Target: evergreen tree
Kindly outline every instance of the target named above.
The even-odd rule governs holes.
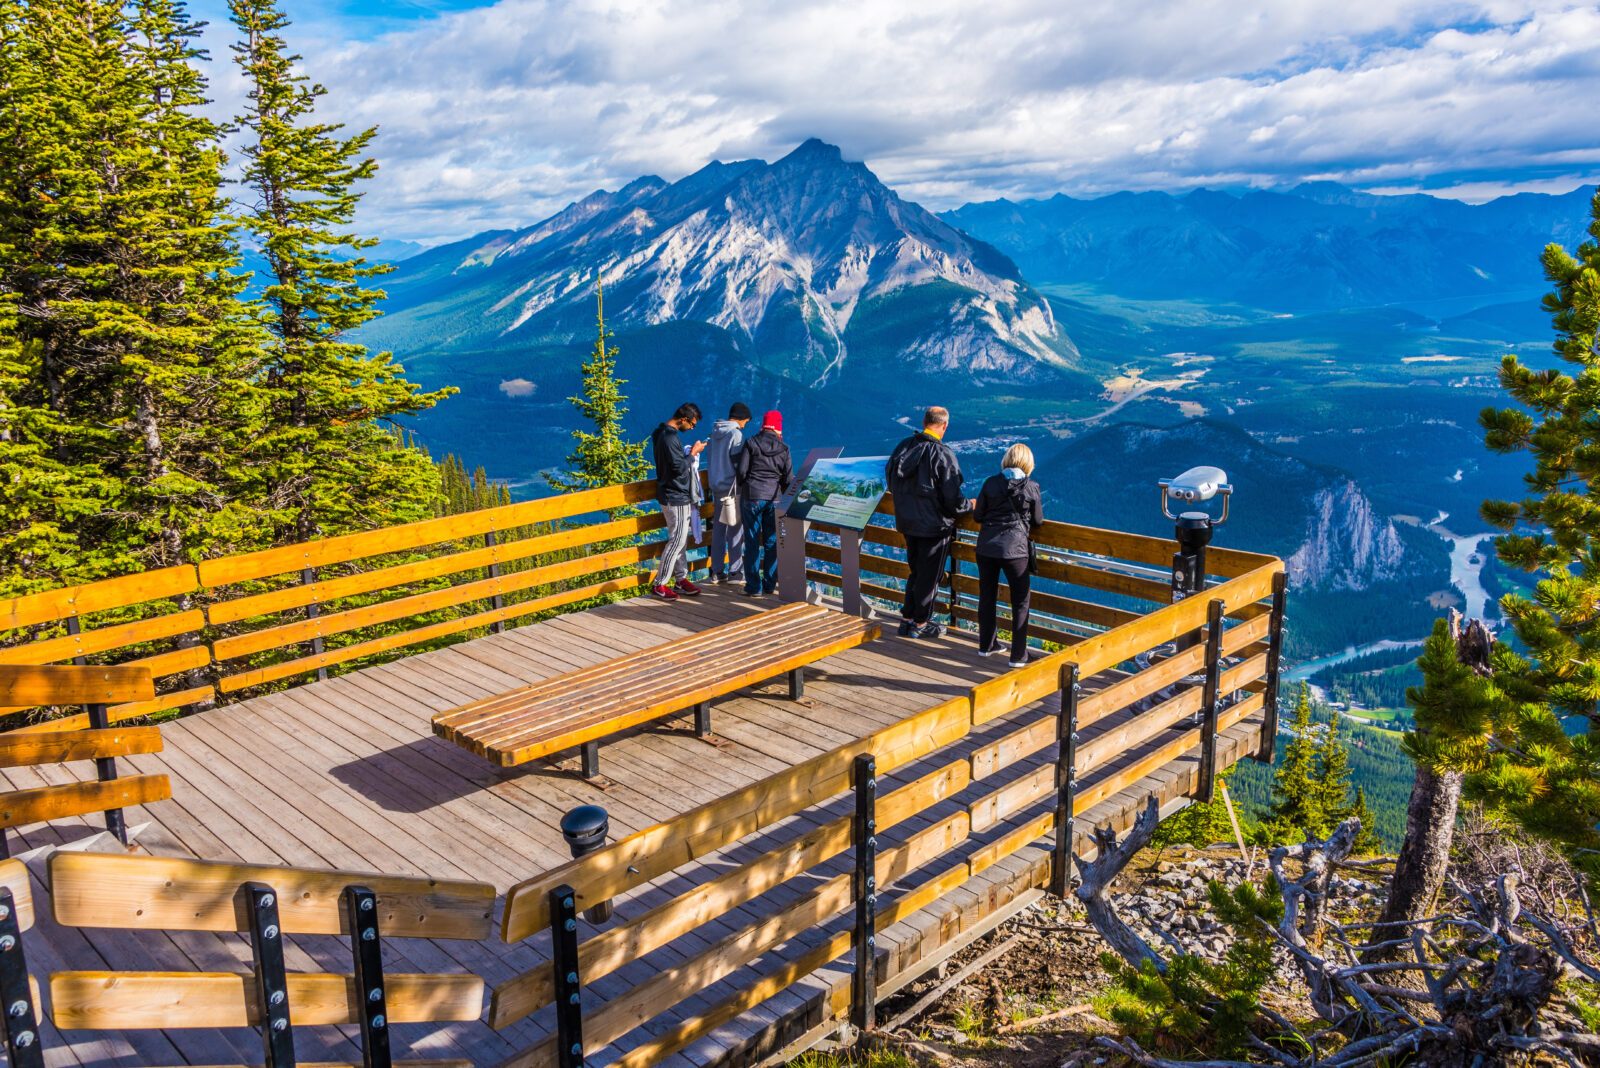
[[[1364,788],[1357,786],[1354,801],[1345,815],[1355,817],[1360,821],[1361,829],[1353,847],[1353,853],[1357,855],[1370,855],[1383,852],[1384,844],[1374,827],[1375,820],[1372,812],[1367,803]]]
[[[1600,749],[1593,730],[1600,721],[1600,514],[1600,238],[1600,189],[1591,201],[1590,238],[1573,254],[1553,243],[1543,253],[1544,272],[1555,288],[1542,299],[1557,334],[1553,349],[1575,372],[1529,369],[1513,354],[1503,358],[1499,381],[1519,407],[1485,410],[1481,417],[1488,448],[1499,453],[1530,452],[1535,469],[1524,477],[1529,492],[1520,502],[1486,501],[1482,515],[1507,533],[1494,541],[1499,561],[1539,576],[1532,598],[1513,592],[1502,598],[1501,609],[1527,654],[1522,656],[1505,643],[1495,645],[1491,681],[1477,678],[1468,684],[1485,692],[1470,707],[1483,718],[1465,719],[1448,740],[1458,748],[1436,758],[1469,772],[1468,794],[1533,831],[1564,844],[1591,863],[1600,844]],[[1582,732],[1566,731],[1565,721],[1583,725]]]
[[[644,456],[644,442],[629,442],[624,435],[623,421],[628,409],[622,387],[627,383],[616,376],[618,348],[610,344],[612,334],[606,327],[603,310],[603,287],[596,282],[597,334],[589,360],[582,365],[583,376],[581,393],[568,399],[576,410],[594,429],[572,431],[577,443],[568,457],[569,473],[552,479],[557,488],[567,492],[637,481],[649,476],[650,465]],[[612,518],[629,513],[617,509]]]
[[[1285,749],[1284,760],[1274,777],[1272,814],[1276,822],[1308,834],[1316,834],[1326,820],[1322,806],[1323,794],[1318,774],[1319,744],[1308,684],[1301,682],[1289,728],[1293,736]]]
[[[1321,820],[1314,829],[1308,827],[1318,838],[1328,834],[1351,813],[1349,806],[1350,772],[1348,751],[1341,732],[1341,717],[1337,710],[1330,709],[1329,720],[1318,750],[1317,807],[1321,814]]]
[[[275,0],[229,0],[232,19],[243,37],[233,48],[248,89],[249,108],[237,121],[245,135],[244,184],[251,202],[242,222],[260,243],[268,268],[259,317],[270,335],[262,381],[268,393],[266,432],[258,444],[266,505],[290,539],[414,520],[431,512],[439,494],[438,471],[426,455],[396,439],[386,428],[437,403],[456,390],[421,391],[388,352],[372,353],[346,336],[377,315],[384,292],[365,283],[391,268],[368,263],[359,253],[377,242],[350,233],[360,194],[355,187],[375,174],[376,162],[362,156],[376,133],[375,127],[345,137],[341,126],[316,121],[315,111],[326,90],[299,73],[281,32],[288,25]]]
[[[0,107],[7,115],[0,234],[0,466],[22,475],[7,486],[6,546],[20,551],[0,583],[13,590],[31,582],[58,585],[238,548],[238,473],[232,450],[248,436],[255,403],[250,385],[254,332],[237,305],[236,252],[221,215],[219,130],[201,112],[206,84],[196,65],[198,28],[174,0],[145,0],[127,5],[101,0],[59,0],[22,5],[9,2],[0,14]]]

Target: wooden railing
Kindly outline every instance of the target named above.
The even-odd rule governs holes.
[[[606,595],[636,590],[648,580],[637,568],[661,552],[661,543],[639,539],[664,525],[657,511],[613,518],[602,515],[653,500],[653,480],[554,497],[121,577],[0,601],[0,666],[66,663],[134,664],[150,670],[160,691],[151,698],[111,706],[109,722],[215,701],[266,684],[295,679],[418,644],[435,642]],[[89,727],[87,715],[51,718],[23,729],[57,731]],[[0,706],[0,714],[29,710],[38,703],[13,699]]]
[[[855,741],[518,885],[507,896],[501,934],[512,943],[552,929],[552,961],[501,984],[493,993],[489,1022],[500,1029],[548,1005],[558,1004],[556,1032],[505,1063],[505,1068],[577,1064],[584,1053],[608,1046],[797,936],[820,930],[805,949],[713,1005],[669,1026],[656,1026],[617,1057],[623,1068],[651,1065],[856,948],[858,992],[853,1010],[870,1022],[872,954],[865,939],[916,912],[1019,850],[1055,832],[1053,877],[1064,892],[1066,851],[1074,839],[1073,819],[1197,747],[1201,756],[1196,795],[1209,794],[1219,733],[1265,711],[1259,755],[1269,759],[1275,728],[1275,687],[1285,589],[1281,562],[1270,557],[1222,553],[1213,564],[1235,575],[1190,599],[1140,615],[1100,616],[1121,621],[1092,635],[1071,634],[1068,647]],[[855,789],[858,816],[812,814],[819,825],[709,879],[578,944],[572,933],[577,913],[621,897],[754,834],[781,835],[778,824]],[[800,896],[711,942],[683,944],[675,962],[575,1021],[575,990],[696,931],[791,880]],[[1061,692],[1058,710],[1044,710],[997,739],[959,754],[915,780],[876,798],[877,777],[953,748],[975,728]],[[1059,537],[1155,562],[1170,559],[1170,543],[1057,525]],[[974,786],[1063,741],[1053,761],[983,792]],[[1071,562],[1060,572],[1092,583],[1117,581],[1128,596],[1127,575],[1102,580],[1102,565]],[[952,810],[903,837],[893,830],[954,798]],[[858,873],[816,870],[847,851],[854,851]],[[851,928],[834,922],[854,904],[858,921]],[[1137,749],[1139,757],[1109,772],[1109,766]],[[1017,824],[996,838],[991,833],[1010,821]],[[975,834],[989,840],[964,848]]]
[[[500,1029],[554,1005],[554,1033],[512,1057],[505,1068],[577,1064],[585,1052],[612,1045],[763,957],[772,963],[706,1008],[649,1029],[617,1057],[625,1068],[651,1066],[849,953],[857,981],[850,998],[831,997],[827,1010],[870,1022],[878,957],[869,939],[1052,833],[1051,877],[1062,892],[1076,818],[1193,751],[1201,757],[1192,794],[1207,797],[1217,769],[1218,735],[1261,714],[1256,756],[1270,760],[1276,729],[1276,688],[1285,594],[1283,564],[1272,557],[1214,548],[1209,569],[1220,581],[1185,601],[1165,603],[1173,542],[1051,522],[1043,532],[1041,612],[1060,649],[889,726],[514,886],[505,899],[501,933],[511,943],[551,930],[551,960],[501,983],[493,992],[488,1022]],[[13,630],[37,629],[33,641],[0,650],[0,664],[119,655],[170,680],[197,665],[211,671],[204,694],[219,695],[640,585],[644,576],[589,578],[642,564],[660,550],[651,544],[604,545],[659,528],[659,515],[637,515],[560,530],[532,526],[646,501],[652,484],[640,483],[225,559],[5,602]],[[156,883],[74,912],[120,859],[58,859],[56,865],[85,866],[78,884],[56,870],[58,923],[236,932],[240,885],[315,878],[320,909],[308,931],[339,931],[335,901],[353,875],[218,867],[195,861],[139,861],[124,874]],[[59,976],[54,1011],[59,1026],[125,1028],[143,1003],[122,973]],[[638,892],[659,895],[665,877],[751,839],[762,843],[757,856],[684,879],[689,887],[580,942],[577,915]],[[233,977],[208,981],[206,1026],[231,1026],[270,1018]],[[671,956],[645,979],[583,1014],[579,988],[663,949]],[[349,980],[335,975],[327,998],[303,984],[288,993],[327,1002],[307,1022],[348,1023],[361,1019],[341,998]],[[59,678],[47,693],[28,672],[12,672],[17,683],[0,694],[13,707],[63,703]],[[463,928],[385,926],[393,935],[484,938],[474,887]],[[470,1019],[479,988],[460,976],[443,984],[461,995],[431,1019]],[[157,698],[122,702],[118,719],[193,699],[181,680]],[[425,889],[363,875],[379,906]],[[332,647],[310,643],[383,623],[397,624],[390,634]],[[869,554],[862,565],[890,582],[904,572],[892,555]],[[892,528],[870,527],[868,541],[893,552],[900,539]],[[877,793],[879,778],[907,768],[918,777]],[[177,869],[200,889],[172,898]],[[149,1026],[195,1026],[194,1018],[168,1015]],[[819,542],[810,555],[824,565],[837,550]],[[599,545],[599,552],[552,560],[551,555]],[[900,591],[879,583],[865,592],[895,599]],[[415,584],[453,577],[460,581],[420,591]],[[854,815],[838,806],[846,792],[855,795]],[[113,691],[78,693],[91,702]],[[116,615],[141,605],[140,619]],[[51,738],[65,756],[80,751]]]

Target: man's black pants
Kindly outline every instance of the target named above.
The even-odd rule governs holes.
[[[977,560],[979,575],[979,650],[988,650],[994,645],[997,632],[997,609],[999,576],[1003,572],[1006,576],[1012,614],[1011,660],[1022,660],[1027,658],[1027,638],[1030,603],[1031,581],[1027,558],[1001,558],[978,555]]]
[[[931,622],[940,577],[945,565],[954,531],[948,534],[933,537],[905,536],[907,557],[910,575],[907,581],[902,612],[903,618],[918,626]]]

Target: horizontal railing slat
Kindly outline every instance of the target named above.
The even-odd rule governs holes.
[[[856,741],[851,742],[652,827],[641,830],[586,857],[559,866],[511,888],[507,895],[501,937],[514,943],[549,925],[547,891],[564,883],[574,887],[579,909],[614,898],[675,868],[849,788],[852,760],[861,753],[875,753],[879,776],[965,736],[971,725],[970,698],[959,697],[932,707]]]
[[[612,593],[624,593],[644,587],[650,580],[644,574],[607,581],[428,625],[277,664],[225,676],[218,682],[218,690],[226,693],[301,674],[355,659],[541,612]]]
[[[200,588],[195,566],[185,564],[32,594],[0,599],[0,629],[16,629],[35,625],[62,621],[70,617],[121,608],[196,592]]]
[[[53,910],[57,923],[74,927],[229,932],[248,930],[246,906],[238,890],[245,882],[258,881],[273,887],[279,897],[279,924],[287,934],[349,934],[341,894],[351,884],[363,885],[377,893],[380,926],[385,936],[476,940],[488,937],[496,891],[487,883],[269,865],[249,865],[178,858],[56,852],[50,859]]]
[[[548,521],[628,506],[653,499],[656,483],[645,481],[535,499],[530,501],[412,523],[205,561],[199,565],[200,584],[209,589],[240,582],[431,545],[494,531],[504,531]]]
[[[254,976],[228,973],[173,972],[78,971],[54,973],[50,981],[53,1022],[62,1030],[115,1030],[165,1028],[232,1028],[258,1025]],[[485,980],[475,975],[388,974],[384,976],[385,1004],[390,1022],[411,1023],[477,1020],[481,1012]],[[330,1025],[359,1023],[365,994],[355,990],[353,976],[321,973],[288,973],[287,993],[296,1025]]]
[[[851,844],[851,817],[845,816],[833,820],[662,905],[583,943],[579,950],[580,973],[589,983],[722,915],[795,876],[847,850]],[[969,781],[969,764],[960,759],[886,794],[878,802],[875,816],[879,834],[963,790]],[[496,987],[491,998],[490,1024],[501,1029],[552,1001],[555,992],[549,964],[543,964]]]
[[[211,624],[222,624],[301,607],[312,603],[325,604],[350,596],[526,559],[532,556],[645,533],[664,527],[664,521],[659,512],[522,539],[330,579],[289,586],[279,590],[217,602],[206,610]]]

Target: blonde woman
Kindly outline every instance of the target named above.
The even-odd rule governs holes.
[[[1035,460],[1027,444],[1013,444],[1004,455],[1001,472],[986,479],[977,497],[974,516],[980,527],[976,548],[979,577],[979,652],[987,657],[1006,651],[997,643],[997,599],[1000,574],[1006,577],[1012,614],[1009,666],[1020,667],[1028,663],[1027,640],[1030,589],[1033,564],[1032,538],[1043,522],[1041,493],[1031,477]]]

